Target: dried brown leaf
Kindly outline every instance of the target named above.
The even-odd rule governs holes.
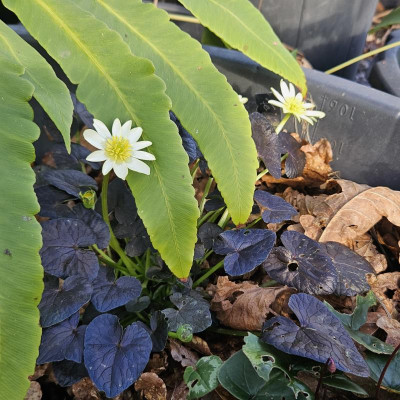
[[[376,274],[380,273],[386,270],[388,265],[386,258],[383,254],[379,253],[374,244],[372,237],[368,234],[364,234],[354,240],[352,250],[358,254],[366,259],[372,266]]]
[[[99,392],[90,378],[86,377],[71,386],[71,391],[74,396],[74,400],[101,400],[102,398]]]
[[[150,400],[166,400],[167,393],[167,389],[165,384],[163,380],[154,373],[150,372],[142,373],[138,380],[135,384],[135,390],[141,392],[141,394],[145,399]]]
[[[304,234],[310,238],[314,240],[318,240],[322,233],[322,230],[320,226],[319,222],[317,218],[311,215],[301,215],[299,221],[304,230]]]
[[[234,329],[245,330],[261,330],[262,325],[268,313],[271,312],[271,305],[279,294],[286,290],[286,287],[272,288],[263,288],[248,281],[239,283],[231,282],[227,276],[218,277],[217,286],[210,285],[210,291],[215,294],[211,302],[211,309],[216,312],[217,318],[225,325]]]
[[[30,382],[30,386],[25,396],[24,400],[40,400],[42,397],[42,392],[41,387],[39,383],[35,381]]]
[[[395,348],[400,342],[400,322],[395,319],[391,318],[387,316],[383,316],[377,320],[376,325],[382,329],[387,333],[386,343],[387,343],[394,346]]]
[[[180,362],[183,367],[191,366],[195,366],[199,358],[193,351],[187,348],[180,342],[173,339],[169,340],[171,354],[172,358],[176,361]]]
[[[188,392],[189,390],[185,382],[183,380],[179,385],[175,387],[173,391],[171,396],[171,400],[182,400],[187,398]]]
[[[400,227],[400,192],[383,187],[377,187],[366,190],[353,198],[340,209],[328,224],[320,238],[320,242],[335,241],[351,247],[353,241],[359,236],[365,233],[375,225],[382,217],[386,217],[389,221]]]
[[[397,313],[394,303],[392,299],[388,298],[387,294],[387,290],[398,292],[400,292],[400,272],[389,272],[391,273],[386,273],[375,276],[371,274],[366,275],[368,284],[369,284],[379,302],[385,310],[386,314],[391,317],[396,315]]]
[[[187,345],[199,353],[207,356],[212,355],[212,353],[206,341],[203,339],[197,336],[193,336],[192,341],[187,343]]]
[[[161,372],[165,371],[168,365],[168,357],[167,352],[163,351],[160,353],[153,353],[146,367],[146,372],[153,372],[157,374],[161,373]]]

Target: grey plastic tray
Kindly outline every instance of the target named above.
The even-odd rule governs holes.
[[[396,189],[400,189],[400,98],[385,93],[378,90],[366,87],[350,81],[314,70],[305,69],[309,91],[318,109],[326,112],[326,117],[310,128],[310,135],[313,142],[325,136],[331,143],[333,147],[334,160],[332,164],[333,169],[339,171],[340,177],[373,186],[386,186]],[[247,97],[252,97],[258,94],[266,93],[272,86],[279,89],[280,77],[263,68],[242,54],[236,51],[205,46],[217,68],[224,74],[237,92]]]

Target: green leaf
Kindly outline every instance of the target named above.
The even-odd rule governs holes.
[[[227,205],[233,220],[236,224],[246,222],[253,204],[254,183],[256,179],[256,170],[258,166],[256,149],[251,136],[251,128],[247,112],[223,75],[218,72],[211,62],[209,55],[202,49],[199,43],[184,33],[170,21],[166,13],[150,4],[144,4],[139,0],[122,1],[116,0],[73,0],[78,4],[106,23],[110,28],[117,31],[129,45],[133,54],[151,59],[155,67],[156,74],[164,80],[167,86],[166,92],[172,101],[172,109],[186,129],[193,135],[205,157]]]
[[[381,23],[380,23],[368,32],[370,33],[374,33],[383,28],[393,25],[400,24],[400,7],[398,7],[391,12],[382,19]]]
[[[6,54],[13,60],[25,68],[24,78],[33,84],[34,88],[33,95],[49,116],[53,121],[62,134],[68,152],[70,152],[70,129],[72,122],[73,104],[68,89],[64,83],[57,78],[52,68],[41,55],[21,38],[14,31],[0,20],[0,50]]]
[[[323,378],[323,384],[328,386],[347,391],[354,393],[368,396],[368,393],[360,386],[354,382],[349,379],[346,375],[342,374],[335,374],[330,376]]]
[[[218,378],[221,385],[239,400],[246,400],[250,399],[257,400],[279,400],[283,397],[287,400],[296,399],[293,391],[287,386],[288,382],[283,373],[279,370],[273,371],[270,375],[268,382],[259,376],[248,359],[241,350],[229,358],[222,366],[219,371]],[[297,399],[304,399],[305,397],[300,393]]]
[[[398,352],[393,359],[389,365],[388,369],[386,371],[382,384],[382,386],[386,389],[400,394],[400,353]],[[371,373],[370,377],[377,382],[387,361],[390,357],[385,355],[380,355],[369,352],[367,352],[366,357],[366,361],[370,369]]]
[[[43,288],[43,272],[39,255],[41,244],[40,225],[33,216],[40,210],[33,189],[35,175],[29,164],[34,161],[35,155],[32,143],[39,137],[39,128],[32,122],[33,112],[28,103],[34,91],[33,84],[20,77],[24,72],[24,68],[10,60],[7,55],[0,51],[0,167],[1,172],[0,183],[2,193],[0,197],[0,207],[2,211],[0,215],[0,351],[0,399],[23,399],[30,384],[28,378],[34,371],[40,341],[39,312],[37,308]]]
[[[194,368],[190,366],[185,369],[184,376],[183,378],[189,389],[188,400],[197,399],[202,397],[214,390],[218,385],[217,375],[222,363],[221,359],[217,356],[209,356],[205,357],[202,357],[196,364]]]
[[[174,274],[181,278],[187,277],[191,267],[196,239],[196,223],[198,216],[198,209],[187,164],[189,159],[183,149],[176,126],[169,118],[170,100],[165,94],[165,86],[161,79],[154,75],[154,68],[149,60],[133,56],[129,48],[118,33],[109,29],[105,24],[74,4],[69,0],[5,0],[4,4],[15,12],[28,30],[60,65],[73,83],[78,84],[77,96],[94,116],[102,121],[110,128],[114,119],[118,117],[121,121],[132,120],[143,129],[143,139],[152,141],[152,146],[145,150],[151,152],[156,156],[156,161],[148,163],[152,172],[148,176],[130,171],[127,180],[135,198],[139,213],[148,231],[153,244]]]
[[[247,0],[178,0],[182,4],[194,14],[199,19],[201,23],[212,31],[224,41],[234,48],[242,52],[263,66],[290,81],[301,89],[304,96],[307,91],[306,80],[303,72],[297,62],[283,45],[261,13]]]

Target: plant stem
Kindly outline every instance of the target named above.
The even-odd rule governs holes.
[[[123,249],[121,248],[119,243],[113,232],[110,222],[109,218],[107,196],[108,192],[109,174],[106,174],[103,178],[101,197],[102,213],[103,218],[109,228],[110,234],[110,246],[119,256],[128,270],[131,275],[136,276],[136,266],[125,253]]]
[[[399,343],[387,361],[382,371],[378,381],[376,390],[375,395],[375,399],[378,400],[379,398],[379,394],[380,388],[387,370],[394,357],[396,354],[400,349],[400,343]]]
[[[194,180],[196,173],[197,170],[200,162],[200,159],[197,159],[195,163],[191,169],[190,170],[190,174],[192,178],[192,180]]]
[[[395,47],[400,46],[400,41],[399,41],[392,43],[366,53],[347,61],[339,65],[325,71],[326,74],[331,74],[340,70],[359,61],[380,53]]]
[[[209,256],[214,252],[213,250],[209,250],[201,259],[199,262],[199,266],[200,265],[205,261],[206,261]]]
[[[328,359],[324,365],[321,370],[320,375],[317,386],[315,393],[315,400],[318,400],[319,396],[319,392],[321,387],[323,378],[327,370],[328,365],[329,361],[329,357]]]
[[[177,333],[175,332],[169,331],[168,334],[168,336],[172,338],[180,340],[179,339],[179,337]]]
[[[216,271],[222,267],[223,267],[224,264],[224,260],[221,260],[221,261],[211,268],[206,271],[208,272],[205,273],[198,279],[194,282],[192,288],[194,289],[198,286],[206,279]]]
[[[260,221],[262,220],[262,217],[259,217],[253,221],[247,226],[245,227],[247,228],[251,228],[255,225]]]
[[[186,16],[182,15],[169,13],[169,17],[172,21],[173,20],[192,23],[199,24],[200,24],[200,22],[199,20],[195,18],[190,16]]]
[[[292,114],[288,113],[289,114],[285,114],[284,117],[275,129],[276,134],[279,134],[283,128],[287,121],[288,121]]]
[[[226,208],[223,215],[221,217],[218,223],[218,227],[219,226],[222,228],[224,228],[229,220],[230,216],[229,213],[228,208]]]
[[[220,328],[209,328],[208,331],[214,332],[220,334],[232,336],[239,336],[244,337],[248,335],[249,331],[245,331],[235,330]],[[255,332],[250,332],[257,336],[261,336],[260,332],[259,332],[253,331]]]
[[[209,218],[208,222],[215,222],[216,220],[223,211],[224,209],[224,207],[221,207],[221,208],[213,212],[215,213]]]
[[[260,287],[265,288],[276,286],[278,283],[278,282],[274,280],[270,280],[265,283],[260,285]]]
[[[104,252],[101,249],[100,250],[96,244],[92,245],[93,250],[99,254],[99,257],[100,261],[112,268],[116,269],[123,273],[125,275],[129,275],[129,273],[123,266],[119,265],[115,262]]]
[[[208,195],[210,188],[214,180],[213,177],[209,177],[205,187],[204,190],[200,203],[199,208],[200,212],[200,216],[203,213],[207,195]]]
[[[263,176],[269,172],[269,171],[270,170],[266,169],[262,171],[257,175],[256,180],[257,181]],[[288,157],[289,153],[287,153],[282,156],[281,157],[281,162],[283,161]]]

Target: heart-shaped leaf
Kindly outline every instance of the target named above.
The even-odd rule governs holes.
[[[339,296],[351,296],[368,291],[370,288],[366,280],[365,275],[369,273],[374,273],[374,270],[367,260],[348,248],[348,247],[336,242],[326,242],[320,244],[326,254],[330,257],[338,275],[338,281],[335,294]]]
[[[285,231],[280,238],[284,247],[278,247],[273,249],[267,260],[263,264],[263,268],[271,278],[285,285],[295,288],[300,291],[313,294],[329,294],[333,293],[337,285],[337,274],[331,260],[317,242],[298,232],[294,231]]]
[[[261,159],[271,175],[278,180],[281,176],[281,159],[282,147],[280,141],[280,137],[275,131],[267,118],[258,112],[255,112],[250,115],[250,119],[252,127],[252,136],[255,143],[258,155]]]
[[[77,312],[72,316],[58,324],[44,329],[43,330],[39,352],[39,356],[37,360],[37,364],[43,364],[48,362],[59,361],[66,359],[78,363],[82,362],[83,354],[83,347],[84,337],[86,329],[86,325],[82,325],[78,327],[79,319],[79,313]]]
[[[72,361],[66,360],[61,361],[52,363],[52,368],[56,379],[59,385],[63,387],[67,387],[70,386],[84,378],[88,376],[88,374],[84,363],[77,363]]]
[[[256,190],[254,196],[255,200],[261,209],[263,221],[267,223],[277,223],[281,222],[285,220],[290,220],[294,216],[298,214],[297,210],[289,203],[280,197],[261,190]]]
[[[183,378],[189,389],[189,393],[187,399],[189,400],[201,398],[215,389],[219,383],[217,378],[219,369],[223,363],[219,357],[213,355],[211,356],[203,357],[197,362],[195,367],[190,366],[185,369]]]
[[[124,331],[119,323],[118,317],[108,314],[104,314],[95,318],[87,327],[84,346],[84,360],[90,377],[93,381],[98,389],[104,391],[107,397],[114,397],[134,383],[138,378],[148,362],[152,346],[152,342],[148,333],[140,326],[136,323],[130,324]]]
[[[49,274],[59,277],[63,279],[70,276],[77,275],[92,280],[97,276],[99,266],[97,257],[95,253],[85,248],[96,243],[97,239],[91,229],[84,222],[77,219],[71,219],[63,218],[44,222],[42,225],[43,246],[40,252],[44,269]]]
[[[400,394],[400,354],[398,351],[392,360],[389,365],[382,382],[382,386],[389,389],[394,392]],[[385,355],[381,355],[367,352],[366,360],[371,372],[371,378],[377,382],[390,356]]]
[[[324,363],[331,357],[334,361],[337,369],[360,376],[369,377],[369,368],[357,350],[352,340],[338,318],[332,314],[322,302],[310,295],[302,293],[291,296],[288,304],[299,320],[300,326],[296,325],[293,321],[285,317],[277,316],[265,322],[262,332],[262,340],[287,353],[309,358]]]
[[[81,163],[89,165],[96,170],[100,169],[102,163],[96,162],[91,162],[86,160],[86,158],[91,152],[90,150],[76,143],[71,143],[71,152],[69,155],[64,145],[59,143],[55,143],[51,148],[51,152],[57,169],[72,169],[81,170]]]
[[[52,276],[47,276],[45,279],[45,289],[43,293],[41,301],[38,306],[41,315],[40,322],[42,327],[45,328],[56,324],[63,321],[79,310],[81,307],[89,301],[92,293],[92,287],[90,283],[78,276],[73,276],[68,278],[64,281],[62,286],[59,285],[59,279]]]
[[[223,231],[224,230],[215,223],[207,222],[203,224],[202,224],[198,230],[198,238],[202,244],[203,244],[205,249],[209,249],[213,248],[215,240],[217,239],[218,235],[222,233]]]
[[[288,153],[288,156],[285,162],[285,173],[288,178],[295,178],[301,174],[305,166],[306,160],[305,153],[300,150],[302,145],[294,138],[287,132],[284,131],[279,133],[280,141],[282,148],[282,153]]]
[[[49,185],[48,185],[35,188],[35,193],[37,197],[40,207],[39,215],[43,217],[56,218],[65,217],[63,218],[75,217],[72,211],[65,203],[74,197],[70,195]]]
[[[266,229],[241,229],[237,230],[224,231],[220,236],[220,240],[215,242],[214,246],[214,250],[217,254],[226,255],[224,262],[224,266],[226,273],[232,276],[239,276],[251,271],[263,262],[269,255],[274,245],[276,237],[275,233]]]
[[[88,189],[92,189],[97,190],[97,184],[95,180],[86,174],[81,171],[73,170],[47,170],[43,175],[44,179],[51,185],[79,199],[79,193],[87,191]]]
[[[176,332],[181,325],[187,324],[192,327],[192,332],[195,333],[200,332],[208,328],[212,323],[211,314],[209,310],[210,306],[207,301],[189,296],[176,292],[169,298],[172,302],[179,310],[168,308],[161,311],[165,316],[168,322],[169,330]]]
[[[140,295],[142,287],[139,280],[132,276],[123,276],[115,280],[114,272],[112,268],[106,267],[100,267],[98,275],[92,283],[93,288],[93,292],[91,300],[96,309],[101,312],[106,312],[120,306],[124,305],[130,301],[137,299]]]

